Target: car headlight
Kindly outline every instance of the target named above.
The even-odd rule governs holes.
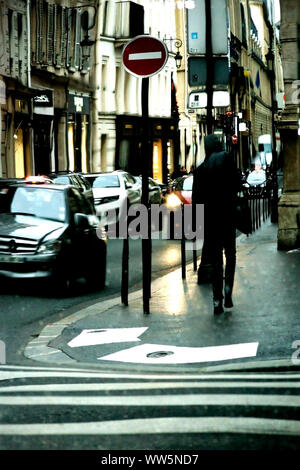
[[[167,199],[166,204],[168,208],[173,209],[180,207],[182,203],[180,199],[174,194],[170,194]]]
[[[51,240],[53,241],[46,242],[41,244],[38,249],[37,252],[39,254],[55,254],[59,252],[61,248],[62,242],[61,240]]]

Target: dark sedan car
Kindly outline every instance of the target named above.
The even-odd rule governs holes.
[[[106,241],[98,235],[102,233],[98,228],[98,221],[93,208],[82,194],[75,187],[50,184],[39,185],[19,184],[10,186],[0,198],[0,275],[11,278],[54,278],[58,286],[66,287],[70,281],[80,277],[85,277],[90,285],[97,287],[103,287],[105,283],[106,263]]]

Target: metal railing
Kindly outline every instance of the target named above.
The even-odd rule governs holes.
[[[247,199],[249,208],[251,212],[252,232],[258,229],[265,220],[270,216],[271,208],[272,190],[268,184],[262,187],[261,186],[245,187],[243,190],[243,196]]]

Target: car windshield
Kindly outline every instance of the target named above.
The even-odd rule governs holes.
[[[12,191],[8,192],[5,204],[2,204],[1,211],[2,212],[17,214],[29,215],[42,218],[59,221],[65,221],[66,217],[66,207],[63,192],[52,190],[47,188],[29,187],[20,187],[18,188],[13,188]]]
[[[53,180],[54,183],[57,184],[63,185],[68,184],[70,184],[70,181],[68,176],[58,176],[60,177],[55,177]]]
[[[186,178],[183,183],[183,190],[187,191],[192,190],[193,182],[193,177],[189,177],[191,178]]]
[[[266,175],[264,171],[262,170],[258,171],[254,171],[250,173],[247,179],[247,182],[250,184],[261,184],[265,182],[266,180]]]
[[[93,188],[105,188],[116,187],[120,187],[120,183],[119,178],[117,175],[100,175],[102,176],[89,177],[89,181],[91,182]]]

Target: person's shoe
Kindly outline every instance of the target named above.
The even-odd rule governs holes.
[[[226,295],[225,294],[225,299],[224,304],[225,308],[232,308],[233,306],[232,298],[230,294]]]
[[[224,304],[225,308],[232,308],[233,306],[231,291],[231,289],[229,287],[225,286],[225,299]]]
[[[224,312],[222,302],[221,300],[214,300],[213,304],[214,306],[214,314],[216,315],[220,314]]]

